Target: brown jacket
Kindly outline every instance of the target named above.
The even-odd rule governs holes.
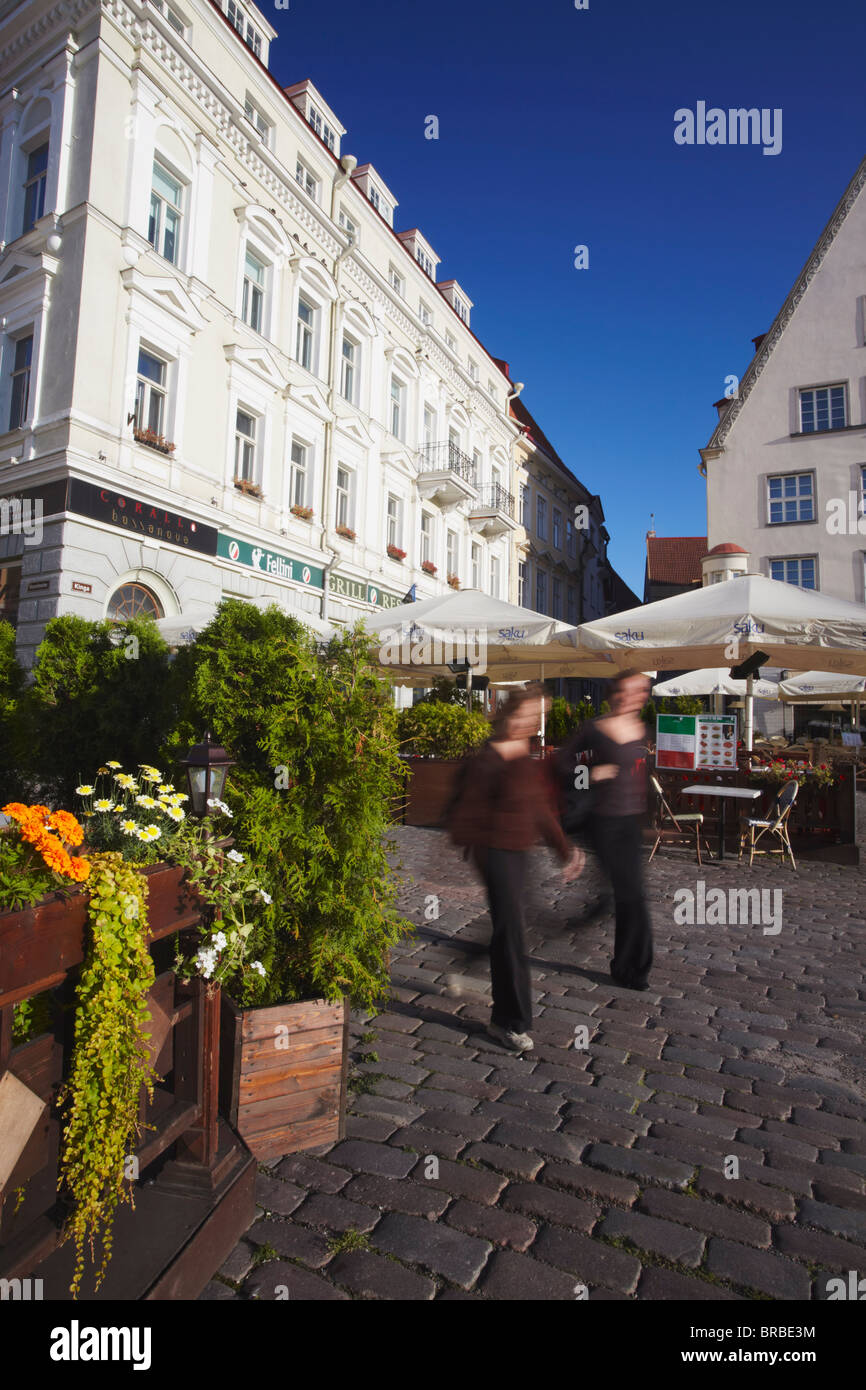
[[[476,754],[469,757],[458,771],[454,797],[446,815],[446,822],[450,837],[455,845],[516,850],[525,850],[542,840],[555,850],[564,864],[570,858],[572,849],[552,808],[551,800],[540,763],[530,757],[504,759],[488,741]]]

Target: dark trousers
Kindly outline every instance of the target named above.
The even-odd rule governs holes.
[[[614,977],[629,985],[646,984],[653,958],[653,948],[651,922],[645,899],[643,872],[641,831],[644,818],[640,815],[594,816],[592,831],[593,842],[603,869],[612,887],[615,900],[615,946],[610,970]]]
[[[524,851],[475,848],[474,859],[486,887],[493,930],[490,945],[491,980],[493,1002],[491,1022],[510,1031],[527,1032],[532,1026],[532,1012],[529,969],[525,954],[523,930],[524,918],[523,902],[526,868],[526,855]]]

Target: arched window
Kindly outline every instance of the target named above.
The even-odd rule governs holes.
[[[164,616],[164,608],[150,589],[137,582],[128,582],[119,587],[112,595],[107,607],[106,616],[110,619],[121,621],[143,616],[152,616],[155,620]]]

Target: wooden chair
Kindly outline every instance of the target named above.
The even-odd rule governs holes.
[[[799,790],[799,783],[794,778],[782,786],[773,803],[768,818],[746,818],[742,823],[738,860],[741,861],[747,838],[749,842],[750,854],[749,864],[751,868],[755,854],[767,854],[780,853],[784,861],[786,855],[790,858],[792,866],[796,871],[796,864],[791,847],[787,825],[788,820]],[[756,849],[757,844],[767,832],[779,840],[779,849]]]
[[[656,825],[657,837],[649,858],[649,863],[654,856],[663,836],[677,834],[682,837],[685,833],[681,826],[695,829],[697,858],[698,865],[702,865],[701,852],[701,829],[704,819],[703,812],[681,813],[675,816],[664,797],[662,786],[655,776],[650,776],[649,780],[657,797],[657,806]],[[705,838],[704,841],[708,856],[712,859],[712,854]]]

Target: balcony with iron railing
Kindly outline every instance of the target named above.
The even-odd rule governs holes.
[[[515,497],[499,483],[494,482],[479,490],[478,499],[470,506],[469,519],[474,529],[492,539],[517,529],[518,523],[515,519]]]
[[[474,462],[451,440],[425,444],[419,452],[417,481],[420,493],[425,500],[433,501],[444,510],[450,510],[466,500],[474,505],[478,497]]]

